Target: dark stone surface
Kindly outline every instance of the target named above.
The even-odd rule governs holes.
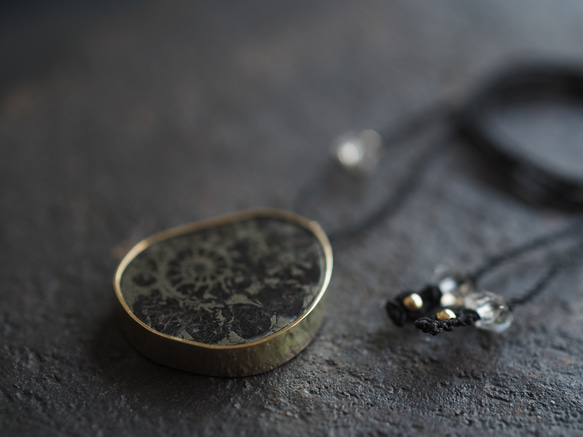
[[[579,59],[583,42],[583,4],[576,1],[353,1],[308,2],[193,2],[132,5],[115,14],[105,14],[67,37],[67,45],[47,45],[53,53],[34,64],[28,57],[22,71],[1,84],[0,119],[0,301],[0,435],[459,435],[583,435],[583,270],[566,271],[541,297],[516,311],[516,322],[508,332],[498,336],[470,329],[434,337],[390,325],[382,308],[387,298],[406,288],[417,288],[427,281],[435,265],[444,262],[465,268],[478,266],[485,257],[562,225],[566,215],[526,205],[492,187],[476,175],[470,157],[459,148],[449,148],[427,173],[423,185],[398,214],[359,239],[335,247],[335,270],[330,289],[327,320],[315,341],[293,361],[267,374],[237,380],[198,376],[159,366],[138,355],[127,343],[115,322],[116,302],[110,282],[120,255],[139,239],[165,228],[251,206],[289,207],[301,184],[326,165],[330,139],[349,129],[389,127],[436,100],[459,101],[483,75],[524,57]],[[312,206],[311,216],[333,229],[385,195],[406,172],[411,157],[430,140],[427,136],[396,150],[376,178],[352,190],[341,184]],[[544,255],[487,279],[488,288],[508,295],[521,292],[544,262]],[[20,59],[14,47],[30,48],[15,26],[4,29],[2,63],[14,70]]]

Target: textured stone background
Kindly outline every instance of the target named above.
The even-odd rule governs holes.
[[[530,305],[517,309],[515,326],[501,336],[468,330],[433,338],[391,326],[382,310],[385,299],[405,287],[417,287],[428,280],[434,266],[444,261],[466,268],[477,266],[486,256],[563,225],[566,215],[530,206],[500,192],[476,175],[470,157],[459,147],[450,148],[432,166],[418,192],[397,215],[358,240],[335,247],[336,262],[325,325],[312,345],[289,364],[261,376],[238,379],[209,378],[176,371],[148,361],[128,346],[115,321],[116,303],[110,281],[120,255],[133,243],[155,231],[242,208],[264,205],[289,208],[300,185],[327,165],[329,140],[348,129],[390,127],[419,109],[438,101],[458,102],[483,75],[520,59],[543,58],[580,60],[583,50],[582,1],[359,1],[333,1],[98,3],[75,7],[65,0],[35,14],[3,5],[0,32],[0,435],[291,435],[534,435],[583,435],[583,269],[567,271]],[[438,134],[434,132],[393,151],[379,175],[357,190],[340,183],[313,205],[310,215],[332,229],[387,194],[406,172],[410,157]],[[510,267],[487,282],[488,287],[511,296],[530,284],[545,256]]]

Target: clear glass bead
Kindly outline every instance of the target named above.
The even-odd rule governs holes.
[[[437,279],[439,288],[442,294],[440,302],[442,307],[449,307],[462,306],[464,303],[464,296],[473,291],[473,285],[466,277],[461,274],[453,272],[442,266],[438,266],[435,271],[435,275]]]
[[[466,295],[463,300],[465,307],[476,311],[480,315],[480,319],[476,322],[475,326],[479,328],[496,332],[502,332],[509,328],[514,319],[511,311],[504,299],[500,296],[487,291],[480,291]]]
[[[373,170],[379,160],[381,145],[381,137],[375,130],[365,130],[357,134],[353,133],[347,133],[337,138],[334,142],[332,150],[334,157],[341,166],[347,170],[357,173],[367,173]]]

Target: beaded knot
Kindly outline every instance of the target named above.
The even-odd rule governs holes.
[[[475,326],[481,329],[499,332],[506,330],[513,323],[513,317],[509,307],[501,296],[482,290],[476,290],[474,283],[469,278],[458,274],[447,273],[441,275],[437,285],[428,285],[416,292],[408,291],[401,293],[386,304],[386,310],[388,315],[397,326],[403,326],[407,323],[412,323],[423,332],[435,335],[445,331],[451,331],[457,327]]]

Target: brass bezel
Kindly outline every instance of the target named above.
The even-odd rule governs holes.
[[[205,375],[230,377],[254,375],[274,369],[293,358],[311,342],[322,324],[324,312],[323,299],[331,278],[333,258],[331,245],[325,233],[318,223],[290,212],[268,208],[246,210],[217,217],[170,229],[153,235],[136,244],[121,261],[114,276],[114,289],[122,308],[122,327],[129,340],[138,351],[152,360],[168,366]],[[260,339],[236,345],[211,345],[170,336],[155,331],[137,318],[126,303],[121,292],[121,279],[126,267],[140,253],[153,244],[173,237],[203,229],[257,217],[279,218],[296,224],[312,232],[321,244],[325,255],[325,265],[324,280],[313,302],[299,318],[281,330]]]

